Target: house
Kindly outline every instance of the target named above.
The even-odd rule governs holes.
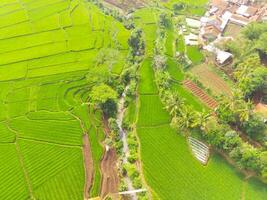
[[[218,63],[218,64],[222,65],[226,64],[232,60],[233,56],[231,53],[220,50],[218,50],[216,54],[216,60]]]
[[[231,22],[238,25],[243,26],[245,26],[251,21],[245,17],[241,16],[242,15],[233,14],[230,19]]]
[[[212,41],[216,39],[221,33],[221,32],[216,26],[210,25],[208,25],[204,27],[203,31],[202,36],[205,40]]]
[[[258,8],[250,6],[242,5],[236,10],[236,14],[238,14],[248,18],[253,16],[257,13],[258,9]]]
[[[267,5],[262,4],[262,6],[258,4],[254,3],[254,0],[211,0],[210,8],[200,20],[201,25],[199,34],[200,36],[200,40],[203,43],[210,42],[214,40],[223,35],[224,32],[228,24],[231,23],[237,25],[237,27],[245,26],[251,22],[256,21],[261,21],[259,20],[267,21]]]

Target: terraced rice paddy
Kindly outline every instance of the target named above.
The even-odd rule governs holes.
[[[83,103],[87,102],[90,89],[95,82],[91,77],[100,74],[120,74],[123,69],[128,50],[127,40],[130,34],[122,25],[110,16],[105,15],[93,4],[80,0],[39,0],[35,1],[29,0],[1,0],[0,5],[0,138],[0,178],[0,199],[83,199],[85,193],[90,192],[92,196],[98,196],[100,191],[100,177],[99,163],[102,156],[102,147],[101,143],[104,138],[100,120],[102,115],[95,112]],[[92,157],[94,161],[94,177],[91,191],[84,191],[85,177],[82,148],[82,136],[88,131],[92,150]],[[97,65],[95,59],[102,49],[111,49],[114,53],[116,62]]]
[[[128,51],[127,41],[131,33],[123,25],[110,16],[106,15],[94,5],[84,0],[0,0],[0,152],[0,199],[76,200],[82,199],[86,196],[94,197],[99,196],[102,190],[100,164],[104,149],[103,144],[105,137],[102,126],[102,114],[87,104],[91,87],[110,75],[120,75],[124,67]],[[163,108],[154,79],[152,64],[157,28],[157,22],[160,10],[152,8],[142,8],[133,14],[135,24],[143,29],[146,41],[146,49],[145,58],[139,70],[140,80],[138,87],[138,102],[131,102],[126,114],[128,121],[136,122],[136,130],[140,141],[142,166],[145,178],[154,199],[170,200],[174,199],[207,200],[227,199],[231,200],[244,199],[263,200],[267,195],[266,186],[254,179],[246,180],[219,156],[213,153],[207,165],[203,166],[195,159],[187,145],[186,139],[170,127],[170,116]],[[185,103],[197,110],[207,109],[205,105],[181,84],[185,78],[181,67],[173,57],[175,40],[175,31],[170,27],[166,41],[167,69],[173,80],[171,89],[175,91],[185,99]],[[83,153],[83,137],[89,137],[93,166],[88,167],[94,170],[91,190],[85,190],[86,174]],[[203,11],[206,0],[196,1],[182,1],[193,7],[187,13],[197,15]],[[189,56],[195,64],[201,62],[203,56],[195,47],[189,50]],[[106,50],[112,53],[112,62],[97,62],[97,58]],[[162,4],[172,9],[174,0]],[[183,51],[187,48],[182,44],[175,47]],[[104,168],[110,168],[107,164]]]

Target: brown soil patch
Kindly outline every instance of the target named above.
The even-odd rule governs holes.
[[[261,113],[264,117],[267,117],[267,105],[260,103],[259,103],[255,106],[255,110],[254,108],[255,112]]]
[[[91,151],[90,144],[88,136],[88,134],[84,134],[83,137],[83,155],[84,159],[85,177],[84,194],[84,198],[87,199],[89,198],[89,192],[92,185],[93,179],[94,170],[93,169],[93,160],[91,155],[92,155]]]
[[[225,94],[223,95],[231,96],[231,90],[230,88],[224,80],[218,75],[209,69],[207,68],[209,67],[205,66],[206,64],[202,65],[200,65],[195,67],[191,70],[194,75],[198,77],[199,81],[206,87],[211,89],[216,95]]]
[[[218,105],[218,103],[211,97],[207,94],[199,87],[194,83],[193,82],[189,80],[185,80],[183,83],[184,86],[188,89],[204,103],[209,107],[213,109],[215,109]]]
[[[118,193],[119,181],[119,179],[117,167],[116,162],[117,164],[117,159],[116,150],[113,148],[111,148],[107,151],[105,151],[104,155],[101,161],[101,173],[102,177],[101,184],[101,193],[100,195],[102,199],[109,194],[111,194]],[[110,134],[110,130],[108,126],[108,120],[105,116],[103,119],[103,122],[104,130],[106,137]]]
[[[112,148],[105,152],[103,159],[101,161],[102,183],[101,181],[101,198],[102,198],[111,193],[118,193],[119,180],[118,173],[116,165],[117,160],[116,151],[116,150]]]
[[[127,10],[135,8],[136,9],[144,7],[145,3],[145,1],[143,0],[104,0],[105,2],[114,6],[122,10],[127,11]]]

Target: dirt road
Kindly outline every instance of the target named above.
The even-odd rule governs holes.
[[[84,193],[84,197],[85,199],[89,199],[89,191],[92,185],[93,175],[94,174],[93,163],[92,155],[90,145],[88,134],[84,134],[83,137],[83,154],[84,160],[85,176]]]

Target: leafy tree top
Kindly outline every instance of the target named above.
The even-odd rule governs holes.
[[[98,104],[102,104],[108,101],[108,100],[112,100],[116,101],[118,95],[116,91],[114,91],[111,87],[107,85],[102,83],[103,84],[97,85],[93,87],[90,95],[91,99],[92,102]]]

